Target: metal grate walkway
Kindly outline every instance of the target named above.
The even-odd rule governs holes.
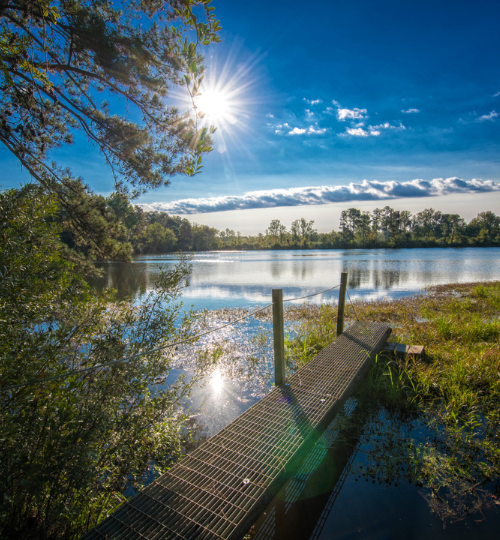
[[[391,331],[387,324],[356,322],[305,366],[288,379],[287,383],[273,390],[229,425],[124,504],[95,528],[87,533],[81,540],[192,539],[240,539],[259,516],[282,484],[297,469],[304,454],[316,441],[353,391],[374,357],[383,347]]]

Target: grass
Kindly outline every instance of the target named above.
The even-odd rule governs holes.
[[[346,306],[346,320],[351,322],[356,319],[388,322],[393,329],[391,341],[425,346],[425,359],[400,358],[385,354],[380,355],[372,367],[357,397],[361,406],[367,408],[362,446],[369,457],[369,462],[358,475],[383,483],[412,482],[423,489],[431,507],[444,521],[461,519],[469,514],[499,502],[500,443],[500,283],[458,284],[435,287],[427,290],[422,295],[389,302],[360,302]],[[286,345],[289,365],[294,368],[303,365],[335,337],[336,317],[335,306],[308,306],[294,309],[289,315],[295,322],[295,331],[288,335]]]

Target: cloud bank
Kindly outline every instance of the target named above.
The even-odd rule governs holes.
[[[386,202],[398,198],[430,197],[440,195],[448,195],[460,193],[470,193],[500,191],[500,184],[489,180],[473,179],[469,181],[454,177],[445,179],[439,178],[428,181],[417,179],[405,182],[391,181],[387,182],[371,181],[365,180],[359,184],[351,183],[345,186],[316,186],[297,188],[267,190],[248,192],[240,196],[229,196],[180,200],[175,202],[165,203],[137,204],[145,211],[161,211],[173,214],[190,214],[265,208],[325,204],[334,202],[343,203],[362,201]]]

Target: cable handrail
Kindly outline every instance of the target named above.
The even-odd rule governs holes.
[[[339,283],[338,285],[322,291],[308,295],[300,297],[285,299],[283,299],[283,302],[289,302],[308,298],[322,294],[326,292],[328,292],[337,288],[341,286],[340,285]]]
[[[0,387],[0,391],[4,392],[20,388],[32,386],[38,386],[54,380],[68,378],[78,374],[85,373],[98,369],[125,362],[144,356],[191,342],[207,335],[211,333],[216,332],[251,317],[256,314],[265,310],[274,304],[270,303],[242,317],[236,319],[218,327],[177,342],[172,343],[142,352],[123,358],[115,360],[102,364],[98,364],[85,368],[79,369],[42,379],[34,379],[25,383],[21,383],[16,385],[12,385],[4,388]],[[333,290],[340,287],[340,283],[335,286],[319,292],[299,297],[283,299],[283,302],[290,302],[313,297]]]

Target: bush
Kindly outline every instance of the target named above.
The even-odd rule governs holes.
[[[179,454],[179,435],[183,416],[179,403],[189,388],[181,382],[169,388],[163,384],[170,367],[171,349],[134,356],[187,335],[189,321],[184,319],[180,332],[174,329],[179,316],[181,287],[189,272],[189,265],[184,261],[158,278],[157,289],[138,307],[127,301],[114,303],[112,294],[98,296],[85,282],[77,267],[65,259],[56,224],[51,221],[57,206],[31,186],[22,190],[0,193],[0,314],[0,527],[0,538],[76,538],[108,514],[123,500],[122,492],[141,484],[146,476],[158,473]],[[114,362],[129,356],[128,361]]]

